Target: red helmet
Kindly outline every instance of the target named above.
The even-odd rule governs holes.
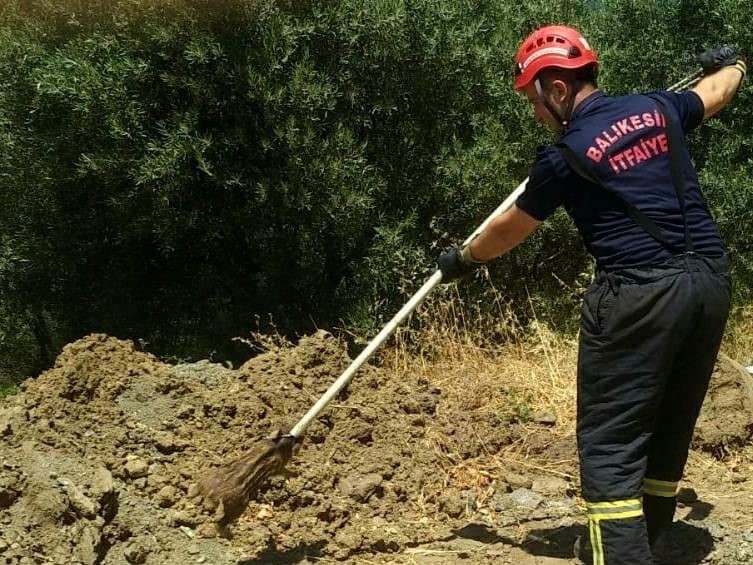
[[[526,38],[521,45],[515,58],[516,74],[514,87],[517,92],[533,81],[538,73],[547,68],[578,69],[590,66],[598,67],[597,56],[581,33],[574,29],[566,26],[553,25],[544,27],[535,31]]]

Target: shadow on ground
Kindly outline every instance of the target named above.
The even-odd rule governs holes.
[[[508,537],[499,535],[494,529],[482,524],[471,524],[452,532],[458,538],[469,539],[486,544],[503,544],[518,547],[532,556],[562,559],[572,559],[574,555],[574,547],[576,539],[587,535],[587,528],[582,524],[536,529],[530,531],[521,543]],[[706,528],[684,521],[674,523],[668,542],[657,550],[660,563],[675,565],[700,565],[712,551],[714,546],[712,538]],[[707,517],[712,507],[705,503],[696,503],[688,518],[697,520]]]
[[[315,559],[323,557],[323,549],[326,544],[325,540],[313,544],[300,544],[294,548],[284,551],[279,551],[273,546],[270,547],[257,557],[251,560],[240,562],[239,565],[294,565],[298,563],[309,561],[311,558]]]
[[[714,547],[713,539],[706,528],[697,526],[687,522],[681,521],[674,524],[667,543],[658,548],[655,555],[658,564],[665,565],[698,565],[703,563]],[[519,547],[531,555],[565,559],[572,558],[574,554],[574,545],[577,537],[587,535],[587,529],[582,524],[565,527],[560,527],[532,530]]]
[[[568,560],[573,558],[576,538],[589,535],[584,524],[535,529],[530,531],[522,542],[501,534],[491,526],[478,523],[471,523],[459,529],[453,530],[451,535],[434,542],[445,543],[461,540],[465,540],[491,546],[496,545],[504,545],[519,548],[531,556]],[[714,546],[712,537],[706,529],[685,521],[674,523],[670,537],[670,542],[661,548],[658,563],[662,565],[700,565],[711,552]],[[323,558],[325,541],[314,544],[302,544],[290,550],[280,551],[273,546],[252,560],[242,562],[238,565],[293,565]],[[697,503],[689,516],[707,516],[711,508],[709,504]]]

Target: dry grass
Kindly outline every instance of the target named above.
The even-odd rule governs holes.
[[[745,365],[753,365],[753,305],[735,308],[730,317],[722,346],[722,350],[730,357]]]
[[[573,475],[574,460],[556,460],[531,457],[527,432],[540,435],[541,427],[532,422],[537,416],[546,415],[556,417],[557,424],[551,431],[552,442],[573,435],[575,430],[577,337],[562,335],[539,321],[531,305],[533,321],[524,327],[519,324],[501,297],[495,293],[492,298],[496,307],[494,315],[482,314],[479,305],[463,303],[456,291],[450,288],[417,313],[421,323],[419,329],[399,329],[395,343],[383,357],[385,364],[397,377],[406,371],[417,372],[428,382],[441,388],[443,399],[441,409],[448,412],[473,412],[477,417],[509,421],[524,429],[518,440],[500,451],[491,450],[472,460],[446,453],[447,464],[444,469],[450,483],[459,488],[473,488],[481,496],[502,469],[512,466],[530,470],[531,475],[546,474],[576,479]],[[731,318],[723,346],[725,353],[741,362],[749,363],[753,354],[753,307],[738,309]],[[435,437],[435,444],[439,446],[443,439]]]
[[[487,449],[480,430],[475,438],[484,446],[482,455],[472,460],[448,451],[446,439],[438,431],[427,438],[437,452],[443,454],[446,462],[442,470],[447,478],[446,483],[460,489],[471,488],[482,499],[497,476],[505,470],[516,469],[534,475],[551,475],[572,478],[573,458],[561,461],[539,459],[531,456],[529,438],[535,434],[536,444],[541,449],[542,435],[553,443],[575,433],[575,385],[577,345],[573,336],[562,336],[538,320],[532,310],[532,321],[523,328],[499,295],[494,293],[495,314],[482,314],[478,304],[464,304],[453,289],[449,289],[417,314],[421,321],[419,329],[399,329],[395,343],[382,358],[386,367],[398,378],[406,372],[418,373],[426,382],[441,389],[443,401],[437,418],[452,418],[454,414],[470,415],[470,420],[516,425],[516,439],[501,450]],[[535,421],[543,416],[556,419],[556,427],[544,428]]]
[[[446,398],[454,405],[490,414],[510,411],[510,403],[521,403],[516,409],[528,412],[528,416],[549,415],[556,417],[559,428],[572,433],[574,421],[577,343],[573,336],[564,336],[539,321],[531,305],[532,322],[523,327],[499,293],[491,289],[490,296],[494,309],[493,314],[483,313],[479,304],[465,304],[451,287],[431,304],[417,312],[421,322],[419,329],[398,329],[396,342],[385,359],[389,367],[397,373],[401,371],[417,371],[430,382],[441,387]]]

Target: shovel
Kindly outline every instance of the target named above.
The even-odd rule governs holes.
[[[233,462],[213,472],[198,484],[198,488],[194,495],[200,495],[208,506],[215,510],[215,518],[220,525],[228,524],[240,516],[259,488],[270,476],[281,473],[293,454],[293,447],[299,442],[310,425],[333,399],[349,384],[358,370],[407,317],[412,313],[442,280],[441,270],[437,270],[374,338],[324,394],[288,433],[277,432],[257,444],[248,452]],[[525,189],[529,179],[525,179],[485,221],[462,243],[467,244],[486,228],[493,219],[510,208]],[[698,70],[666,89],[677,92],[691,87],[703,78],[703,70]]]

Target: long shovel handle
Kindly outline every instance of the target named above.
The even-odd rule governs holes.
[[[358,370],[396,329],[421,303],[440,282],[442,277],[441,273],[438,269],[372,340],[350,365],[301,419],[288,434],[294,438],[300,438],[311,424],[325,408],[353,378]],[[511,207],[525,188],[529,179],[525,179],[505,200],[463,243],[465,245],[482,232],[493,219]],[[677,91],[690,87],[702,78],[702,71],[698,70],[669,88],[669,90]]]
[[[299,438],[303,435],[310,424],[352,379],[357,370],[370,358],[377,349],[413,311],[417,308],[426,297],[441,281],[442,275],[438,269],[372,340],[350,365],[315,404],[303,417],[289,433],[293,438]],[[490,222],[497,216],[510,208],[524,190],[529,179],[525,179],[508,197],[463,243],[466,244],[483,231]]]
[[[698,82],[704,77],[704,73],[703,69],[698,69],[673,85],[667,88],[668,91],[678,92],[689,88],[693,86]]]

